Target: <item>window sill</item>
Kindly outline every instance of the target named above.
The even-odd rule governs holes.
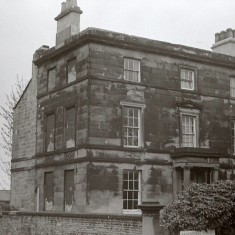
[[[142,213],[143,212],[139,209],[123,209],[123,214],[128,215],[141,215]]]
[[[190,92],[191,93],[195,93],[196,91],[196,89],[192,89],[180,88],[181,91]]]

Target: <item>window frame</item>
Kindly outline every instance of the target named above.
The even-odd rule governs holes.
[[[182,90],[191,91],[195,91],[196,89],[196,69],[189,67],[180,67],[180,89]],[[193,75],[193,80],[192,78],[193,86],[192,88],[183,87],[182,82],[186,82],[190,80],[186,79],[182,79],[182,72],[185,71],[189,71],[187,72],[191,71]]]
[[[196,132],[196,116],[192,115],[184,114],[182,114],[181,119],[182,137],[181,135],[182,141],[182,147],[196,147],[196,141],[197,137]],[[189,124],[189,122],[187,123],[186,117],[190,122],[190,118],[192,121],[192,131],[191,133],[184,132],[184,129],[191,129],[191,128],[188,128],[190,127],[186,125]],[[188,137],[193,140],[191,141],[193,142],[187,142],[188,144],[187,146],[185,141],[184,143],[184,137]],[[185,118],[185,124],[183,121]],[[185,128],[182,127],[185,126]],[[189,145],[192,144],[192,146]]]
[[[180,108],[180,141],[180,147],[184,148],[185,147],[191,148],[195,148],[199,147],[199,117],[200,111],[196,109]],[[183,139],[183,126],[182,119],[183,121],[183,116],[186,116],[194,118],[194,127],[195,135],[194,133],[195,138],[194,142],[194,146],[184,146]]]
[[[56,72],[57,74],[56,66],[52,67],[51,68],[47,70],[47,92],[49,92],[55,89],[56,87]],[[55,86],[53,88],[49,89],[49,75],[51,71],[55,70],[53,71],[55,71]]]
[[[64,113],[64,127],[63,125],[64,131],[64,148],[67,149],[71,149],[76,147],[76,134],[77,118],[77,110],[76,106],[69,106],[65,108]],[[66,147],[66,132],[67,116],[67,111],[71,109],[74,109],[74,124],[75,128],[74,129],[74,139],[75,143],[74,147]]]
[[[68,60],[67,59],[66,70],[66,83],[69,84],[75,82],[77,79],[77,74],[76,65],[77,61],[75,56],[74,58],[72,58]],[[75,80],[69,82],[69,79],[68,81],[69,77],[69,71],[68,67],[70,62],[73,62],[71,61],[75,61],[75,74],[76,72],[75,76]]]
[[[122,146],[125,148],[140,148],[144,146],[143,134],[144,132],[144,123],[143,125],[144,119],[144,110],[146,106],[145,104],[132,103],[128,102],[120,102],[121,107],[122,111],[122,128],[121,126],[122,140],[121,138]],[[139,122],[138,131],[138,144],[137,146],[133,145],[125,145],[124,142],[124,128],[128,128],[129,127],[124,126],[124,108],[133,108],[138,110],[138,118]],[[129,128],[132,128],[131,125]]]
[[[137,205],[140,205],[142,200],[142,172],[141,170],[131,169],[125,169],[123,170],[122,179],[122,206],[123,214],[141,214],[141,210],[136,208],[130,209],[124,209],[124,201],[127,200],[128,202],[128,193],[133,193],[137,192]],[[138,174],[138,190],[133,189],[129,189],[129,174],[132,173],[133,173],[133,179],[132,177],[133,187],[134,189],[135,185],[135,178],[134,173],[137,172]],[[128,177],[127,182],[128,188],[126,189],[124,189],[124,173],[126,172],[128,173]],[[136,200],[134,195],[134,198],[131,199],[133,205],[133,201]],[[125,191],[126,193],[127,198],[123,196]]]
[[[66,184],[68,175],[66,175],[72,172],[73,178],[73,184],[72,188],[73,186],[72,195],[72,204],[71,204],[73,207],[75,198],[74,195],[75,197],[75,169],[67,169],[65,170],[64,171],[64,197],[63,204],[64,212],[72,212],[68,210],[66,210],[66,199],[68,199],[67,197],[68,193],[66,191]]]
[[[54,195],[55,197],[54,192],[55,194],[54,187],[54,172],[52,171],[46,171],[45,173],[44,171],[43,188],[43,210],[46,211],[51,211],[53,210],[54,202]],[[47,178],[46,175],[48,175],[51,174],[52,178],[52,208],[51,210],[47,209],[46,204],[46,187],[47,189],[46,178]]]
[[[44,152],[46,153],[50,153],[55,151],[55,143],[56,145],[55,141],[56,137],[55,139],[56,129],[56,113],[54,112],[50,112],[52,113],[47,113],[45,116],[44,120],[45,120],[44,138]],[[54,141],[53,144],[54,142],[53,146],[53,150],[49,151],[47,150],[48,142],[47,138],[48,128],[48,117],[53,115],[54,117],[54,133],[53,137],[54,135],[53,140]]]
[[[123,64],[123,76],[125,81],[127,81],[139,83],[141,82],[141,60],[139,59],[127,57],[124,57]],[[127,59],[129,64],[129,61],[138,62],[138,70],[131,69],[127,67],[127,68],[125,67],[126,63],[125,62]],[[128,80],[128,76],[126,76],[126,72],[130,72],[137,73],[137,81],[129,79]]]
[[[229,79],[229,92],[230,98],[235,98],[235,76],[231,76]],[[232,80],[234,83],[234,88],[232,85]]]

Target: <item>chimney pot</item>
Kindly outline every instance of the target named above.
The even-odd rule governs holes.
[[[220,33],[216,33],[215,36],[215,42],[221,41],[220,40]]]
[[[216,33],[215,36],[215,42],[212,46],[212,51],[218,53],[227,55],[235,57],[235,30],[231,28],[228,28],[224,31],[219,32],[221,33]]]
[[[67,8],[67,3],[65,2],[63,2],[61,6],[61,12],[64,12]]]
[[[226,31],[221,31],[220,36],[220,40],[222,40],[226,39]]]
[[[226,30],[226,34],[227,38],[230,37],[234,38],[233,37],[233,30],[230,28],[229,28]]]
[[[80,32],[80,16],[82,13],[81,9],[77,6],[77,0],[65,0],[67,1],[62,3],[61,12],[55,19],[57,22],[57,24],[56,45],[60,45],[65,41],[74,35]]]
[[[77,0],[67,0],[67,9],[69,9],[73,7],[77,6]]]

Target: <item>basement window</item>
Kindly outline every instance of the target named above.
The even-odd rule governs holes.
[[[181,85],[181,89],[190,90],[195,90],[195,72],[194,70],[186,69],[180,69],[180,73]]]
[[[139,82],[141,81],[140,74],[140,61],[135,59],[125,58],[124,59],[124,80],[132,81],[135,82]]]
[[[67,83],[70,83],[76,80],[76,58],[73,59],[68,61],[67,64]]]
[[[73,108],[66,109],[65,118],[65,142],[66,148],[70,148],[75,147],[75,143],[76,129],[76,124],[75,126],[76,118],[76,111],[75,107],[71,107]]]
[[[137,207],[141,202],[141,171],[133,170],[124,170],[123,173],[123,212],[126,213],[130,212],[131,213],[135,212],[140,213],[140,211]]]
[[[65,212],[71,212],[74,204],[74,170],[67,170],[65,171],[64,172],[64,208]]]
[[[53,175],[53,172],[45,172],[44,175],[44,210],[47,211],[51,211],[53,208],[54,190]]]
[[[49,152],[54,151],[55,147],[55,114],[51,114],[46,116],[46,122],[45,139],[45,146],[46,152]]]

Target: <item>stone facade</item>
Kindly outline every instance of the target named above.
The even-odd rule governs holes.
[[[68,41],[62,48],[45,50],[34,62],[37,70],[36,77],[37,86],[30,84],[15,111],[15,131],[20,137],[15,134],[12,173],[12,206],[26,210],[37,210],[64,211],[82,213],[123,213],[123,172],[129,169],[141,172],[141,201],[159,201],[162,205],[172,201],[174,195],[190,182],[186,167],[208,169],[212,180],[230,178],[232,168],[230,155],[231,151],[231,129],[230,122],[235,112],[234,100],[230,96],[229,80],[235,73],[234,58],[183,46],[179,48],[175,45],[92,28],[82,32]],[[141,109],[140,145],[138,147],[124,146],[123,139],[123,110],[125,106],[137,107]],[[181,131],[181,112],[193,112],[197,117],[198,127],[197,144],[192,148],[182,148]],[[141,67],[140,71],[141,82],[127,81],[124,77],[124,58],[139,59]],[[181,89],[180,82],[180,68],[188,68],[195,71],[195,87],[193,91]],[[74,144],[71,148],[66,145],[67,125],[66,113],[74,107],[75,118],[71,125],[74,130]],[[69,206],[65,202],[65,172],[73,169],[72,194]],[[76,76],[74,81],[67,83],[68,63],[72,58],[75,62]],[[54,189],[48,193],[50,199],[47,209],[45,199],[46,195],[45,176],[47,172],[53,173],[49,187]],[[48,72],[54,67],[53,88],[48,88]],[[45,134],[51,130],[53,150],[48,149]],[[19,112],[34,116],[30,119],[21,115],[23,124],[17,118]],[[51,114],[53,114],[53,122],[48,121]],[[17,132],[17,127],[25,130]],[[184,183],[182,177],[184,172]]]
[[[26,89],[21,98],[16,106],[14,111],[13,134],[13,153],[11,169],[11,198],[10,205],[12,209],[17,209],[26,208],[29,210],[34,210],[34,201],[35,179],[35,170],[33,169],[35,165],[35,158],[34,160],[36,145],[36,126],[37,104],[37,100],[36,96],[37,90],[36,78],[33,77],[30,81]]]
[[[217,179],[233,179],[234,151],[235,100],[231,90],[231,78],[235,77],[235,58],[203,50],[92,28],[88,28],[50,49],[45,46],[36,51],[34,58],[33,78],[15,109],[14,120],[14,140],[12,166],[12,188],[11,207],[18,210],[41,212],[41,211],[82,213],[133,214],[140,213],[136,204],[159,201],[163,205],[170,203],[176,194],[188,186],[191,182],[208,183]]]

